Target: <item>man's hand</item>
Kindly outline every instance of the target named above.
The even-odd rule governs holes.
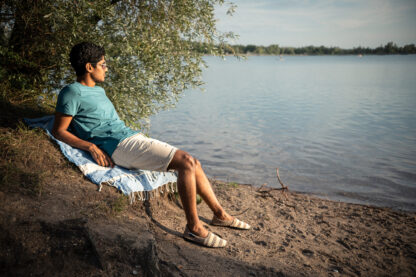
[[[73,118],[71,115],[63,114],[57,111],[55,115],[54,125],[52,129],[52,135],[59,140],[64,142],[74,147],[90,152],[94,160],[101,166],[110,167],[114,167],[114,163],[107,153],[106,153],[94,144],[90,142],[82,140],[67,130]]]
[[[109,158],[108,154],[103,151],[98,147],[94,144],[90,144],[92,145],[88,148],[88,150],[94,159],[100,166],[109,167],[114,167],[114,163],[110,157]]]

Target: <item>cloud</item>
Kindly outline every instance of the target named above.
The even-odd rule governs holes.
[[[219,30],[232,30],[241,35],[240,42],[245,43],[268,44],[277,43],[276,39],[300,44],[303,37],[305,45],[312,41],[331,42],[334,46],[339,41],[354,41],[354,38],[362,38],[362,33],[378,33],[378,39],[382,38],[387,29],[391,31],[395,29],[404,37],[401,39],[416,40],[416,34],[412,26],[416,26],[416,21],[413,16],[416,12],[416,1],[399,0],[395,1],[389,0],[369,0],[365,1],[351,0],[318,0],[314,1],[302,0],[285,1],[280,0],[274,1],[267,0],[257,1],[239,0],[234,1],[238,6],[233,17],[229,18],[223,16],[219,9],[216,14],[219,18],[218,26]],[[380,42],[370,41],[368,45],[379,45]],[[386,41],[390,40],[386,35]]]

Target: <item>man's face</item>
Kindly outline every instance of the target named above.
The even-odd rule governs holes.
[[[95,67],[92,67],[91,76],[93,80],[97,83],[99,83],[104,82],[105,78],[105,75],[108,70],[104,57],[102,57],[102,58],[96,65],[95,63]]]

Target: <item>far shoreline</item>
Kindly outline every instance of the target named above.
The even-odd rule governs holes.
[[[408,54],[365,54],[367,55],[362,54],[361,56],[356,54],[319,54],[315,55],[305,54],[261,54],[252,53],[248,54],[225,54],[221,56],[228,57],[232,57],[241,58],[255,56],[260,56],[281,57],[287,57],[285,56],[293,57],[297,56],[302,57],[308,57],[329,56],[340,57],[343,56],[354,56],[358,57],[373,56],[409,56],[416,55],[416,54],[412,53]],[[204,56],[213,57],[222,57],[215,55],[207,54],[202,56],[206,57]]]

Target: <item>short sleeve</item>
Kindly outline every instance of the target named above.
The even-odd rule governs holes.
[[[77,93],[76,89],[70,86],[66,86],[59,93],[56,107],[56,111],[60,112],[67,115],[75,116],[77,113],[79,105],[79,93]]]

